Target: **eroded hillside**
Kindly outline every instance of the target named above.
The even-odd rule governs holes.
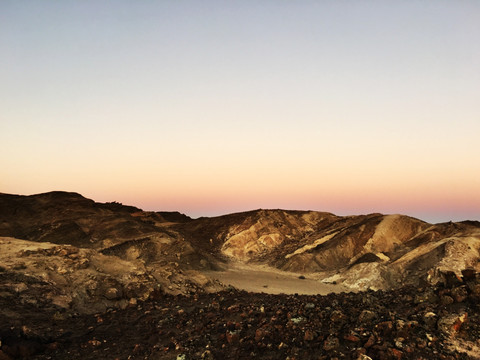
[[[419,354],[425,358],[472,359],[479,357],[478,326],[480,223],[473,221],[432,225],[407,216],[374,214],[343,217],[324,212],[273,210],[258,210],[215,217],[194,219],[176,212],[147,212],[117,203],[97,203],[75,193],[53,192],[30,196],[0,194],[0,359],[26,358],[91,359],[131,358],[200,359],[298,357],[364,359],[417,359]],[[239,281],[238,287],[252,292],[240,292],[225,285],[232,284],[232,272]]]
[[[419,284],[425,281],[438,282],[438,273],[451,270],[459,274],[462,269],[469,268],[480,271],[480,223],[472,221],[458,223],[430,224],[407,216],[374,214],[342,217],[326,212],[274,210],[258,210],[209,218],[192,219],[180,213],[156,212],[145,212],[137,208],[116,203],[97,203],[75,193],[54,192],[30,196],[0,194],[0,236],[10,237],[11,243],[18,239],[73,247],[103,256],[113,262],[125,261],[142,269],[156,280],[166,292],[181,293],[189,290],[181,284],[192,278],[199,287],[216,288],[214,284],[203,276],[202,271],[225,269],[232,263],[263,264],[279,270],[308,275],[323,282],[342,284],[354,290],[394,288],[403,284]]]

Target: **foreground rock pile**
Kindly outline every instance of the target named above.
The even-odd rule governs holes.
[[[211,294],[196,294],[188,297],[157,294],[146,301],[130,305],[124,309],[110,309],[104,313],[89,315],[79,315],[51,305],[40,309],[34,304],[15,304],[0,297],[0,359],[24,358],[37,359],[302,359],[480,359],[480,275],[472,271],[464,271],[461,279],[453,273],[444,273],[443,282],[434,287],[406,287],[391,291],[332,294],[325,296],[287,295],[273,295],[243,292],[233,289]],[[11,313],[7,324],[5,311]]]

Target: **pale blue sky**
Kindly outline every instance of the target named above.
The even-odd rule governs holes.
[[[258,207],[286,207],[307,208],[343,213],[380,211],[406,213],[433,221],[480,217],[480,1],[13,1],[0,2],[0,165],[2,169],[0,191],[25,194],[54,190],[77,191],[101,201],[117,200],[152,209],[175,209],[197,216]]]

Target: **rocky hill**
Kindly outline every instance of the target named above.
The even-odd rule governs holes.
[[[341,283],[355,290],[394,288],[403,284],[419,284],[424,281],[437,282],[442,271],[453,271],[459,275],[462,269],[470,268],[480,270],[480,223],[473,221],[454,223],[430,224],[407,216],[374,214],[342,217],[328,213],[307,211],[258,210],[218,217],[198,219],[174,228],[197,249],[221,259],[237,262],[264,264],[286,271],[305,274],[314,274],[325,282]]]
[[[145,212],[137,208],[116,203],[97,203],[76,193],[53,192],[30,196],[0,194],[0,236],[30,241],[40,243],[49,243],[97,252],[101,255],[115,257],[144,268],[153,276],[163,280],[162,286],[173,293],[187,290],[169,283],[165,278],[180,277],[171,281],[181,283],[189,277],[199,279],[200,287],[208,283],[198,271],[222,269],[231,262],[269,265],[273,268],[300,274],[311,274],[322,282],[342,284],[354,290],[395,288],[403,284],[419,284],[424,281],[437,282],[441,272],[453,271],[459,275],[462,269],[470,268],[480,271],[480,223],[473,221],[454,223],[430,224],[407,216],[374,214],[342,217],[326,212],[274,210],[258,210],[210,218],[192,219],[180,213]]]
[[[63,359],[161,358],[170,359],[279,358],[417,359],[421,358],[470,359],[479,357],[478,307],[480,272],[480,223],[475,221],[431,224],[407,216],[374,214],[341,217],[327,212],[272,210],[257,210],[209,218],[192,219],[177,212],[148,212],[118,203],[97,203],[76,193],[53,192],[29,196],[0,194],[0,360],[16,358]],[[258,293],[248,293],[231,289],[230,270]],[[118,342],[119,332],[128,334],[130,340]],[[303,296],[297,294],[330,294]]]

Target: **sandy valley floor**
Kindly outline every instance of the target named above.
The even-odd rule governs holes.
[[[253,292],[262,292],[272,294],[296,294],[313,295],[318,294],[325,295],[332,292],[339,293],[349,290],[341,285],[326,284],[306,274],[304,279],[300,279],[301,274],[286,272],[263,265],[256,265],[237,263],[231,263],[228,268],[222,271],[210,271],[203,273],[209,277],[215,279],[227,285],[230,285],[238,289]]]

